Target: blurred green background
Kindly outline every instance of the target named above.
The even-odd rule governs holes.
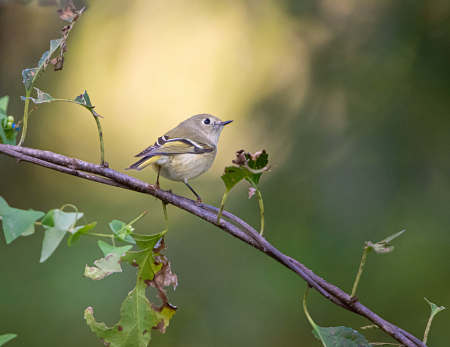
[[[112,168],[121,171],[133,162],[133,156],[186,117],[205,112],[236,121],[222,132],[216,163],[209,172],[191,183],[207,204],[219,205],[225,188],[219,176],[238,150],[254,151],[266,148],[273,168],[260,181],[266,208],[266,238],[278,249],[301,262],[332,283],[350,293],[365,241],[377,241],[406,228],[406,232],[394,242],[395,251],[385,255],[370,254],[358,292],[359,300],[382,317],[421,338],[431,310],[423,297],[439,305],[450,306],[450,116],[450,1],[337,0],[119,1],[98,0],[74,3],[87,8],[69,36],[64,70],[54,73],[50,67],[35,85],[56,98],[74,98],[86,89],[102,118],[107,160]],[[154,331],[151,346],[320,346],[301,308],[306,282],[271,259],[202,220],[168,206],[172,229],[166,237],[168,257],[180,283],[176,291],[168,290],[169,300],[179,307],[164,336]],[[83,278],[84,266],[103,256],[94,239],[84,238],[77,247],[69,248],[63,243],[49,260],[39,265],[42,228],[34,236],[18,239],[8,246],[1,240],[0,332],[20,335],[7,346],[102,346],[83,320],[84,308],[93,306],[96,319],[111,325],[118,321],[120,304],[134,285],[135,269],[124,266],[124,272],[96,282]],[[148,215],[136,225],[137,233],[153,233],[163,230],[164,224],[160,203],[148,196],[88,182],[0,155],[0,193],[12,207],[45,211],[71,202],[84,212],[88,222],[98,221],[97,232],[109,232],[108,223],[114,219],[130,221],[147,209]],[[4,1],[0,3],[0,95],[11,95],[8,113],[20,119],[23,112],[21,70],[34,67],[65,23],[55,13],[56,7],[34,1],[25,6],[18,2]],[[93,162],[99,161],[97,128],[89,112],[73,104],[55,103],[41,106],[31,116],[25,146],[47,150]],[[318,325],[361,327],[370,322],[335,306],[313,291],[308,299],[310,313]],[[226,208],[259,229],[259,209],[255,198],[248,200],[246,183],[241,183],[230,195]],[[450,315],[446,310],[435,318],[428,341],[429,346],[446,346]],[[185,185],[163,180],[161,187],[192,198]],[[395,342],[382,332],[365,332],[368,340]],[[153,183],[157,175],[148,169],[132,176]],[[147,292],[151,302],[157,293]]]

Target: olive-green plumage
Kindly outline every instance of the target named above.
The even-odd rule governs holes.
[[[199,201],[202,201],[192,188],[187,184],[187,180],[195,178],[206,172],[212,165],[216,156],[219,137],[223,127],[232,121],[223,122],[218,118],[208,114],[198,114],[187,119],[158,139],[154,144],[135,156],[143,158],[126,169],[134,169],[138,171],[150,165],[158,172],[158,180],[160,175],[168,179],[175,181],[182,181],[193,191]],[[157,187],[159,183],[157,179]]]

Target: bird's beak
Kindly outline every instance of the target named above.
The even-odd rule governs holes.
[[[220,125],[223,126],[224,126],[234,121],[232,120],[228,120],[230,121],[221,122]]]

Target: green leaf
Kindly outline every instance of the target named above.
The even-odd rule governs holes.
[[[16,141],[17,131],[14,129],[4,129],[0,127],[0,135],[1,139],[4,144],[15,145],[16,145]]]
[[[126,262],[135,267],[138,268],[138,278],[143,281],[149,281],[153,280],[155,273],[161,270],[162,266],[162,262],[156,262],[154,258],[153,249],[156,243],[160,239],[154,239],[152,247],[141,251],[131,251],[127,252],[125,256],[122,257],[122,261]],[[138,248],[140,243],[137,242]],[[150,242],[147,244],[150,245]]]
[[[313,332],[317,339],[321,340],[324,346],[325,347],[371,347],[371,346],[364,336],[358,332],[350,328],[342,326],[336,327],[320,327],[316,325],[313,325]]]
[[[38,68],[28,68],[30,69],[25,69],[22,71],[23,81],[24,84],[27,91],[29,91],[31,88],[33,84],[38,71]]]
[[[146,347],[150,341],[152,328],[158,324],[158,319],[149,302],[145,295],[145,290],[146,286],[143,282],[139,282],[138,286],[132,291],[128,295],[121,307],[120,314],[120,321],[109,329],[104,323],[97,323],[93,315],[93,307],[88,307],[85,311],[84,316],[92,331],[96,333],[98,337],[102,339],[103,343],[113,347]]]
[[[34,89],[37,91],[37,99],[35,99],[31,97],[30,98],[35,104],[46,103],[50,103],[50,102],[58,100],[54,98],[50,95],[49,94],[42,91],[37,88]],[[27,98],[23,97],[22,97],[23,100]]]
[[[441,306],[439,307],[433,303],[432,303],[425,298],[424,298],[429,304],[431,307],[431,316],[430,318],[435,316],[436,314],[445,309],[445,307]]]
[[[28,236],[33,235],[35,232],[35,227],[33,223],[32,225],[31,225],[23,232],[22,232],[21,236],[25,237]]]
[[[7,114],[5,113],[6,114],[1,113],[2,111],[1,109],[0,111],[0,143],[2,143],[12,145],[16,145],[16,141],[17,131],[16,129],[6,129],[7,121]]]
[[[369,252],[373,250],[378,253],[386,253],[391,252],[394,248],[394,246],[390,245],[390,241],[391,241],[403,233],[405,230],[398,232],[383,240],[376,243],[375,244],[369,241],[367,242],[366,243],[368,251]]]
[[[50,40],[50,49],[43,54],[36,68],[26,69],[22,71],[23,82],[27,91],[29,91],[34,83],[40,76],[48,65],[51,55],[56,51],[63,41],[63,39],[59,39],[55,40]]]
[[[102,258],[94,262],[95,267],[90,267],[86,265],[85,270],[84,277],[90,278],[94,280],[99,280],[113,273],[122,272],[121,266],[120,265],[120,261],[121,255],[116,253],[111,253],[113,254],[109,254],[104,258]]]
[[[228,167],[226,167],[224,173],[221,177],[225,184],[227,190],[229,191],[238,183],[243,179],[248,177],[248,176],[252,174],[247,170],[246,169],[232,166]]]
[[[170,285],[177,286],[177,276],[171,273],[170,264],[161,252],[166,247],[160,233],[155,235],[132,235],[141,251],[129,251],[122,257],[122,261],[126,262],[137,268],[137,285],[129,294],[122,305],[120,322],[109,328],[103,323],[97,323],[93,315],[93,309],[90,307],[85,310],[85,318],[92,331],[107,344],[111,347],[146,347],[151,339],[151,330],[155,328],[164,333],[169,321],[177,309],[168,302],[166,292],[162,287]],[[149,302],[145,294],[146,288],[150,286],[157,288],[159,295],[163,302],[162,306],[157,307]]]
[[[2,225],[7,245],[25,232],[30,232],[29,228],[34,225],[34,222],[46,214],[42,212],[30,210],[27,211],[9,207],[5,200],[0,196],[0,214],[2,217]]]
[[[7,143],[8,139],[7,139],[5,131],[2,124],[2,116],[0,113],[0,145],[1,143],[8,144],[10,143]],[[15,145],[14,143],[13,145]]]
[[[7,115],[7,111],[9,100],[9,96],[2,96],[4,97],[0,98],[0,117],[2,114],[6,116]]]
[[[6,110],[0,108],[0,143],[6,143],[7,140],[4,127],[6,126],[6,119],[7,117]],[[3,101],[6,98],[4,97],[0,99],[0,103],[2,100],[3,102],[2,105],[4,105],[4,101]]]
[[[117,220],[113,220],[109,225],[111,229],[116,236],[119,240],[131,243],[135,244],[135,240],[134,242],[133,238],[128,234],[131,233],[131,229],[127,231],[127,226],[128,225],[123,222]]]
[[[153,249],[154,248],[156,243],[162,238],[163,234],[164,233],[157,233],[159,234],[149,235],[145,235],[131,234],[132,237],[138,247],[143,250]]]
[[[62,211],[58,209],[53,209],[46,214],[42,221],[42,226],[46,229],[43,242],[40,261],[41,263],[47,260],[56,249],[64,237],[67,231],[74,225],[76,221],[83,217],[84,213],[67,213]]]
[[[16,145],[16,139],[17,133],[16,129],[5,129],[7,122],[6,120],[7,116],[7,109],[9,101],[9,96],[5,96],[1,98],[0,99],[0,143],[12,145]]]
[[[79,103],[80,105],[84,105],[89,107],[93,107],[92,106],[89,95],[88,94],[86,90],[84,93],[76,97],[75,101]]]
[[[87,233],[87,232],[97,226],[97,222],[92,222],[92,223],[82,226],[76,227],[74,230],[74,231],[68,240],[68,246],[74,246],[79,240],[79,239],[82,235]]]
[[[37,98],[29,97],[21,97],[22,100],[30,99],[36,104],[49,103],[55,101],[63,101],[72,103],[80,105],[84,107],[90,111],[93,115],[97,117],[102,117],[94,111],[95,106],[92,106],[89,96],[86,91],[82,94],[76,97],[74,100],[70,99],[58,99],[51,96],[50,94],[46,93],[35,87],[37,94]]]
[[[336,327],[321,327],[315,324],[308,312],[306,306],[306,300],[309,290],[309,288],[305,294],[303,301],[303,305],[305,313],[309,321],[313,328],[313,333],[316,337],[318,339],[322,341],[324,347],[371,347],[371,346],[364,336],[358,332],[350,328],[342,326]]]
[[[84,106],[91,111],[94,116],[101,117],[101,116],[97,114],[94,110],[94,107],[96,106],[92,106],[89,95],[88,94],[86,90],[84,93],[76,97],[75,102],[79,104]]]
[[[0,346],[2,346],[9,341],[17,337],[17,335],[15,334],[3,334],[5,335],[0,335]]]
[[[172,285],[176,288],[177,284],[177,276],[172,274],[170,264],[166,258],[161,252],[166,248],[163,236],[164,232],[150,236],[132,234],[137,246],[143,250],[139,252],[129,252],[121,259],[125,262],[128,262],[133,266],[138,268],[138,278],[147,284],[158,289],[158,294],[163,303],[159,308],[152,304],[152,308],[155,312],[159,322],[156,327],[161,333],[165,332],[166,328],[169,324],[169,321],[175,313],[176,307],[170,304],[167,297],[166,292],[162,287]]]
[[[263,172],[266,171],[266,167],[268,163],[268,155],[266,151],[262,150],[253,154],[247,152],[245,155],[248,161],[247,162],[248,167],[251,169],[252,173],[251,175],[245,178],[251,185],[258,189],[259,180]]]
[[[403,230],[401,231],[396,233],[381,241],[377,243],[382,244],[384,244],[382,243],[386,244],[393,240],[394,239],[402,234],[405,230]]]
[[[10,208],[6,201],[0,196],[0,216],[3,210],[4,211],[9,208]]]
[[[174,307],[169,304],[170,305],[163,305],[163,306],[161,310],[162,311],[156,310],[155,311],[157,318],[160,322],[156,327],[161,333],[165,333],[167,326],[169,326],[169,322],[171,318],[172,318],[176,311],[176,307]]]
[[[433,303],[432,303],[425,298],[426,302],[427,301],[431,307],[431,314],[429,319],[425,330],[423,343],[426,344],[430,330],[431,326],[433,320],[435,315],[439,312],[445,309],[443,306],[439,307]]]
[[[116,253],[120,255],[123,255],[133,247],[132,245],[128,245],[120,247],[115,247],[106,243],[106,242],[99,240],[98,243],[99,246],[105,256],[112,253]]]

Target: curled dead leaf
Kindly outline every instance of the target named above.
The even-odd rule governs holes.
[[[64,56],[59,56],[55,58],[54,57],[51,61],[50,59],[50,63],[54,65],[54,71],[59,71],[63,69],[64,62],[65,58]]]
[[[76,8],[74,5],[72,0],[70,0],[68,5],[63,9],[58,9],[57,12],[60,18],[67,21],[71,22],[75,22],[79,17],[83,9],[79,11],[78,12]]]
[[[153,280],[146,280],[145,282],[148,286],[152,286],[158,290],[158,295],[162,301],[162,305],[158,307],[152,304],[152,309],[157,312],[157,316],[160,320],[156,326],[152,329],[158,329],[161,333],[165,333],[166,328],[177,307],[169,303],[164,287],[167,286],[173,285],[174,289],[177,287],[177,276],[172,273],[170,265],[166,257],[162,254],[160,252],[166,248],[164,241],[164,238],[161,238],[153,249],[153,253],[159,253],[159,256],[154,256],[155,262],[163,264],[161,268],[154,276]]]
[[[239,150],[241,151],[236,152],[236,159],[231,161],[233,162],[232,163],[240,166],[243,165],[244,165],[248,162],[247,161],[245,154],[245,151],[243,150]]]

